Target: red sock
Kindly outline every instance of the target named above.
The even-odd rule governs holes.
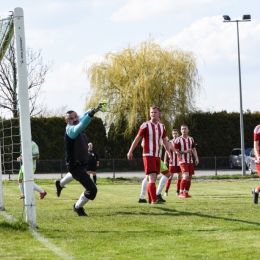
[[[185,189],[185,190],[189,191],[191,185],[191,181],[186,180]]]
[[[179,191],[180,190],[180,186],[181,180],[177,180],[176,187],[177,191]]]
[[[180,183],[180,190],[184,191],[185,190],[186,180],[184,179],[182,179]]]
[[[170,187],[171,183],[171,178],[169,178],[166,183],[165,190],[168,191]]]
[[[151,203],[152,199],[151,200],[150,190],[149,190],[147,185],[147,189],[148,199],[148,203]]]
[[[155,183],[148,183],[148,188],[147,186],[148,191],[150,194],[151,200],[152,202],[156,202],[157,200],[156,191],[156,187]]]

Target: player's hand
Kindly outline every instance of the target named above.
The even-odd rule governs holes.
[[[195,159],[195,165],[197,166],[199,163],[199,159],[197,159],[199,158]]]
[[[127,156],[128,160],[132,160],[133,157],[133,153],[132,152],[128,152]]]
[[[17,161],[20,162],[22,161],[22,157],[21,156],[17,158]]]

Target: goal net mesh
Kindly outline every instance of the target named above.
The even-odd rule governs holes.
[[[15,219],[19,219],[24,211],[24,204],[18,199],[20,193],[18,185],[17,176],[20,168],[20,164],[16,158],[20,156],[21,144],[18,104],[16,89],[13,84],[16,77],[14,67],[15,69],[15,59],[13,59],[13,64],[9,59],[8,63],[6,56],[10,57],[10,51],[14,49],[10,47],[13,41],[14,33],[14,29],[13,16],[8,17],[0,20],[0,153],[1,159],[0,172],[1,176],[0,199],[0,209],[3,210],[5,209],[9,216],[13,216]]]

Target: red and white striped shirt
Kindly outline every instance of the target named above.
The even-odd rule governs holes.
[[[193,138],[189,136],[186,138],[185,139],[182,135],[175,140],[174,147],[180,151],[184,151],[190,149],[194,146],[194,140]],[[192,153],[191,152],[189,153],[185,153],[178,156],[178,159],[180,164],[185,163],[193,163]]]
[[[254,141],[259,141],[258,146],[258,151],[260,155],[260,125],[257,125],[254,130]],[[259,159],[258,158],[257,159],[255,155],[255,160]]]
[[[169,166],[179,166],[179,164],[178,155],[174,153],[171,149],[172,159],[173,157],[172,162],[170,159]],[[169,141],[172,145],[174,147],[175,140],[173,139]]]
[[[142,124],[138,132],[138,135],[143,137],[143,156],[149,156],[160,157],[160,148],[162,141],[162,139],[166,137],[167,136],[166,131],[164,124],[160,123],[155,124],[150,121],[149,121]]]

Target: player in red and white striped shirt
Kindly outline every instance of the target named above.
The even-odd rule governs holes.
[[[254,130],[254,147],[255,159],[255,163],[259,178],[260,176],[260,125],[257,125]],[[258,204],[258,198],[260,190],[260,186],[258,186],[258,187],[252,190],[253,197],[254,195],[253,202],[256,204]]]
[[[173,160],[171,161],[169,161],[169,171],[171,175],[168,179],[165,186],[165,192],[164,196],[168,196],[168,191],[170,187],[173,175],[174,175],[175,172],[177,174],[176,187],[176,195],[179,195],[181,179],[182,175],[178,158],[178,156],[175,151],[171,151]],[[169,141],[172,145],[174,148],[174,143],[177,138],[178,138],[179,134],[178,130],[177,129],[173,129],[172,131],[172,135],[173,139]],[[167,153],[165,151],[164,163],[167,164],[167,160],[169,157]]]
[[[190,198],[189,191],[191,184],[191,179],[193,174],[194,176],[194,167],[192,155],[193,154],[195,158],[195,164],[198,165],[199,161],[193,138],[189,136],[188,135],[189,130],[187,125],[182,125],[181,127],[181,131],[182,135],[175,140],[174,147],[182,154],[178,156],[178,158],[179,162],[182,173],[182,179],[180,185],[180,193],[179,197],[182,198]]]
[[[139,143],[143,137],[143,159],[145,174],[149,176],[149,182],[147,187],[148,195],[148,202],[153,203],[157,203],[156,188],[156,182],[157,176],[160,172],[160,146],[163,142],[166,150],[170,153],[169,143],[168,145],[166,130],[165,127],[160,121],[160,112],[159,108],[154,106],[150,108],[150,114],[151,120],[142,124],[139,130],[137,135],[132,144],[127,155],[128,160],[132,160],[133,156],[133,152],[138,143]]]

